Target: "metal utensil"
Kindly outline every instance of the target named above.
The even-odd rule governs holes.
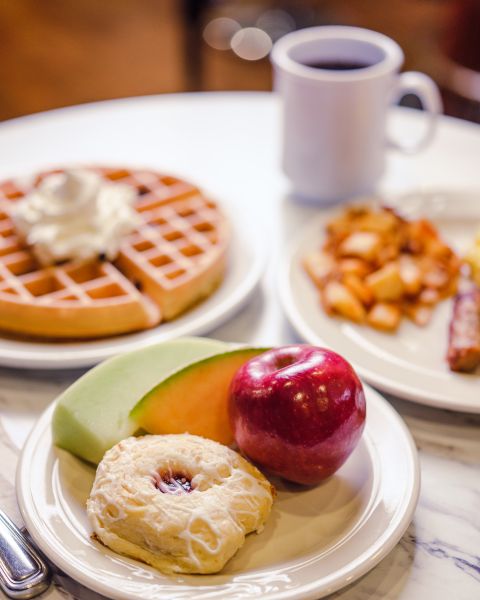
[[[43,592],[49,587],[51,575],[47,566],[36,550],[10,519],[0,509],[0,588],[8,597],[16,599],[25,599],[32,598]]]

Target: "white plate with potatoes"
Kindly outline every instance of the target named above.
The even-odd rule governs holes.
[[[323,248],[327,238],[327,225],[337,221],[347,206],[319,210],[317,218],[300,233],[284,254],[279,275],[280,294],[286,314],[299,335],[309,343],[329,347],[347,358],[365,380],[382,390],[429,406],[480,414],[480,369],[470,373],[451,372],[446,358],[453,303],[448,281],[443,282],[443,289],[424,315],[425,295],[435,295],[430,288],[405,300],[395,296],[395,274],[390,266],[379,273],[362,273],[360,261],[353,264],[358,276],[353,282],[360,280],[358,295],[378,293],[381,300],[369,297],[366,310],[357,303],[344,302],[336,283],[328,291],[328,300],[339,305],[344,314],[326,304],[324,286],[314,283],[306,269],[306,257]],[[463,257],[473,243],[480,227],[480,192],[418,192],[394,199],[370,201],[372,206],[387,205],[392,207],[407,220],[427,219],[438,232],[440,240],[452,248],[458,257]],[[354,249],[345,248],[345,259],[358,258],[363,252],[366,261],[385,251],[386,243],[376,245],[365,236],[353,241]],[[382,294],[387,294],[387,302],[382,301]],[[421,239],[425,232],[418,232]]]

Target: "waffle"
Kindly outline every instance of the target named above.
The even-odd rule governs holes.
[[[214,291],[223,277],[229,234],[228,224],[214,202],[205,197],[195,186],[176,178],[149,171],[102,168],[91,168],[105,179],[133,186],[139,192],[135,207],[140,217],[140,225],[123,240],[116,261],[110,262],[100,259],[87,262],[67,262],[56,266],[42,267],[16,233],[9,215],[14,202],[26,195],[46,176],[60,170],[45,172],[27,181],[8,180],[0,183],[0,329],[10,333],[46,338],[91,338],[109,336],[149,328],[165,320],[171,320]]]

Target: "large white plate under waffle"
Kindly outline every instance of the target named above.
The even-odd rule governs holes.
[[[427,405],[454,410],[480,413],[480,370],[473,374],[454,373],[449,370],[445,358],[448,340],[448,327],[452,309],[452,299],[445,301],[436,307],[431,322],[425,327],[419,327],[405,319],[396,334],[385,333],[341,319],[328,317],[320,306],[318,292],[302,267],[302,257],[309,251],[319,248],[324,238],[325,225],[338,212],[338,208],[320,212],[318,216],[288,249],[281,263],[283,267],[280,277],[281,296],[286,314],[300,336],[309,343],[326,346],[340,353],[351,362],[365,380],[384,391]],[[389,203],[398,205],[403,214],[411,218],[424,216],[433,222],[445,240],[461,254],[471,245],[480,226],[480,193],[431,192],[414,194],[395,199],[389,199]]]
[[[187,335],[196,335],[206,333],[222,323],[239,310],[253,292],[261,277],[266,256],[262,245],[257,242],[258,238],[250,228],[242,230],[237,218],[232,232],[227,273],[220,287],[207,299],[175,320],[141,332],[92,341],[66,342],[53,342],[49,343],[14,339],[0,336],[0,365],[21,368],[54,369],[65,369],[91,366],[111,356],[149,344]]]
[[[371,569],[389,553],[402,536],[412,519],[419,493],[419,467],[416,449],[408,430],[397,414],[378,393],[367,387],[367,424],[360,443],[345,465],[322,485],[306,489],[278,484],[278,493],[272,513],[262,534],[248,536],[245,544],[220,574],[209,576],[165,576],[141,563],[114,553],[90,538],[91,530],[86,516],[85,503],[94,478],[95,469],[66,452],[52,447],[50,428],[53,406],[47,410],[34,428],[24,448],[17,474],[17,495],[28,531],[45,554],[64,571],[87,587],[115,600],[220,599],[225,600],[259,598],[266,600],[318,599],[350,583]]]

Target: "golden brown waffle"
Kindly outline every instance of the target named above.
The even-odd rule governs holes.
[[[142,222],[122,243],[119,254],[114,263],[102,260],[64,263],[58,266],[41,267],[30,250],[16,233],[9,215],[14,202],[28,193],[50,172],[41,174],[26,184],[11,180],[0,183],[0,329],[18,334],[54,338],[87,338],[108,336],[152,327],[162,321],[172,319],[212,292],[223,277],[229,234],[227,222],[215,204],[189,183],[151,171],[101,168],[90,168],[109,180],[133,186],[138,192],[136,207]]]

